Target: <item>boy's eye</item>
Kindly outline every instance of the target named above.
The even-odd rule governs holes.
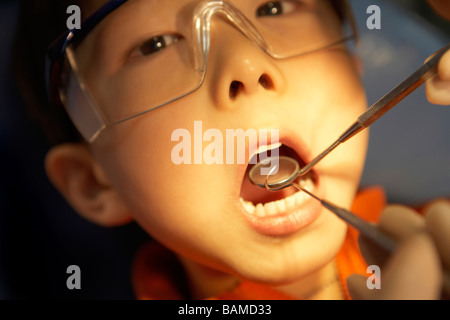
[[[147,56],[158,52],[164,49],[182,39],[182,36],[174,34],[167,34],[155,36],[147,40],[133,51],[131,54],[131,57],[143,56]]]
[[[272,16],[277,16],[290,13],[294,11],[299,4],[297,1],[270,1],[258,7],[256,14],[257,17]]]

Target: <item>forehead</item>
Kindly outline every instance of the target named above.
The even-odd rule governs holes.
[[[142,22],[143,20],[152,21],[151,25],[157,25],[160,23],[166,23],[169,16],[173,18],[180,17],[180,13],[185,12],[190,8],[194,8],[196,3],[203,2],[199,0],[129,0],[126,1],[102,20],[100,24],[105,24],[107,25],[126,22],[129,23],[134,20],[138,20]],[[88,0],[83,0],[83,16],[87,17],[92,15],[98,11],[105,5],[115,0],[96,0],[92,1]],[[234,2],[233,0],[229,2]]]
[[[141,10],[152,10],[150,11],[144,11],[148,14],[154,13],[163,14],[161,13],[170,14],[175,14],[180,12],[180,10],[191,8],[204,0],[128,0],[121,6],[114,11],[114,15],[123,14],[128,14],[132,13],[137,14]],[[109,2],[113,2],[115,0],[81,0],[83,8],[83,15],[87,17],[98,11],[103,6]],[[269,2],[269,0],[227,0],[227,2],[239,7],[250,5],[261,4],[265,2]],[[308,2],[315,1],[317,0],[302,0]]]
[[[127,0],[122,5],[96,23],[97,35],[104,37],[114,36],[111,31],[120,33],[126,32],[123,30],[118,30],[118,26],[132,28],[136,30],[144,26],[147,30],[162,31],[177,29],[185,31],[187,24],[191,20],[193,12],[196,6],[205,0]],[[82,0],[83,10],[83,16],[90,16],[107,4],[118,0]],[[227,0],[227,2],[244,10],[254,10],[254,6],[258,4],[260,5],[269,0]],[[308,2],[318,1],[316,0],[302,0]]]
[[[184,5],[188,3],[196,2],[197,3],[202,1],[198,0],[127,0],[122,6],[114,11],[124,11],[132,9],[140,8],[145,7],[151,7],[157,10],[158,8],[162,9],[170,6],[173,10],[178,9]],[[84,12],[86,16],[93,14],[103,6],[108,3],[115,0],[83,0],[81,1]]]
[[[127,0],[112,12],[96,23],[109,26],[126,23],[127,24],[135,24],[136,28],[138,21],[145,22],[147,26],[159,27],[163,29],[177,24],[181,25],[193,12],[198,3],[207,2],[203,0]],[[120,2],[120,0],[81,0],[83,7],[83,16],[90,16],[106,4],[116,2]],[[227,2],[248,13],[252,12],[256,9],[254,8],[271,1],[267,0],[227,0]],[[317,3],[325,2],[327,0],[302,0],[299,4],[307,4],[311,5]],[[210,2],[223,2],[221,1],[207,1]],[[296,0],[287,0],[290,1],[298,1]]]

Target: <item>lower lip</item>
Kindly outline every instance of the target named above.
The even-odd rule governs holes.
[[[310,198],[294,209],[283,213],[271,216],[259,217],[249,213],[241,205],[241,210],[242,210],[247,222],[258,232],[267,236],[285,236],[296,232],[306,227],[316,220],[319,216],[322,208],[320,202],[312,198]],[[319,196],[322,194],[317,183],[313,192]]]

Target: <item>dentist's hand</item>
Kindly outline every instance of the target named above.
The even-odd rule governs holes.
[[[438,73],[433,78],[426,82],[426,90],[428,99],[431,103],[435,104],[446,105],[450,105],[450,50],[446,50],[448,51],[442,56],[438,65]]]
[[[380,219],[379,227],[385,232],[390,234],[398,240],[398,246],[394,253],[390,256],[373,244],[364,239],[360,239],[361,250],[369,265],[378,265],[381,269],[381,289],[367,289],[367,278],[359,275],[353,275],[347,279],[348,287],[351,296],[355,299],[398,299],[402,300],[411,299],[419,300],[449,298],[450,294],[450,201],[440,200],[432,203],[424,209],[424,218],[411,209],[403,206],[388,206]]]
[[[426,88],[428,99],[431,103],[435,104],[446,105],[450,105],[450,50],[442,57],[438,67],[438,74],[432,79],[426,83]],[[450,1],[446,0],[428,0],[428,2],[433,9],[440,15],[450,21]]]

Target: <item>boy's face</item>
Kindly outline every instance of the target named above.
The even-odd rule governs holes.
[[[241,198],[256,205],[286,198],[297,191],[289,189],[274,193],[252,186],[248,181],[248,155],[245,164],[174,164],[172,151],[181,141],[172,141],[172,135],[178,128],[190,131],[192,160],[195,152],[194,121],[202,121],[202,130],[215,129],[222,133],[224,150],[226,145],[226,130],[279,130],[279,142],[293,150],[306,164],[327,147],[365,110],[365,97],[353,59],[343,46],[282,60],[274,60],[246,38],[231,24],[217,17],[212,20],[211,48],[205,82],[198,90],[164,107],[107,129],[91,146],[93,157],[100,164],[113,188],[121,198],[136,221],[154,238],[181,255],[209,267],[264,282],[277,283],[294,280],[315,270],[333,259],[341,246],[346,232],[346,225],[312,199],[305,197],[287,209],[277,209],[276,214],[263,217],[249,214],[242,204]],[[132,0],[104,20],[85,40],[77,50],[84,59],[79,65],[88,71],[87,81],[99,104],[107,102],[113,108],[124,107],[124,101],[131,105],[143,103],[152,95],[159,95],[151,89],[158,84],[144,78],[137,85],[147,88],[131,95],[114,86],[126,68],[136,68],[144,57],[132,52],[133,63],[117,61],[117,47],[107,45],[110,37],[120,37],[121,46],[125,47],[137,41],[123,36],[123,24],[130,20],[148,29],[148,33],[183,34],[191,29],[193,0],[174,0],[167,7],[167,1]],[[357,189],[367,147],[367,133],[362,134],[341,146],[314,168],[314,193],[343,207],[349,208]],[[239,8],[257,8],[266,2],[260,0],[229,1]],[[203,151],[213,142],[204,140]],[[161,82],[167,76],[161,72]],[[102,92],[107,92],[107,98],[102,98]]]

